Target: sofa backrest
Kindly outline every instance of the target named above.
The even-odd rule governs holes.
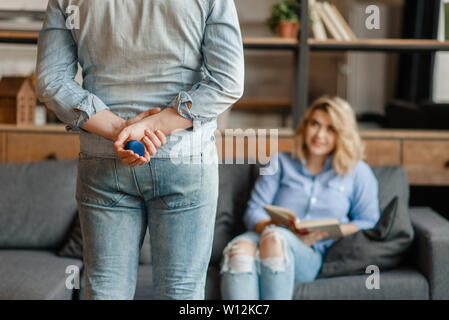
[[[0,248],[5,249],[56,249],[62,245],[77,211],[77,206],[75,197],[77,172],[77,160],[51,160],[26,163],[9,163],[0,165]]]
[[[219,194],[214,239],[211,262],[216,265],[220,263],[222,253],[224,248],[229,241],[237,235],[242,233],[246,230],[243,221],[243,216],[246,209],[249,198],[255,182],[259,176],[261,164],[219,164],[219,181],[220,179]],[[396,195],[398,199],[408,206],[409,198],[409,186],[406,174],[402,167],[396,166],[376,166],[372,168],[378,181],[379,187],[379,201],[381,212]]]
[[[408,206],[409,202],[409,185],[407,176],[405,172],[402,167],[396,166],[373,166],[372,169],[378,181],[379,185],[379,200],[381,211],[385,208],[395,196],[398,196],[398,200],[401,201]]]

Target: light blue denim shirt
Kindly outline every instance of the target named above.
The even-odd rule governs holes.
[[[116,157],[112,141],[79,128],[93,115],[106,109],[125,119],[131,118],[144,111],[154,108],[174,107],[178,113],[194,122],[193,129],[180,131],[168,138],[167,144],[159,148],[155,157],[167,158],[174,154],[179,155],[199,154],[205,143],[214,142],[213,132],[216,128],[216,118],[242,96],[244,83],[244,59],[241,33],[234,0],[49,0],[45,22],[39,36],[36,75],[36,84],[39,100],[55,113],[60,120],[67,124],[67,129],[80,131],[81,152],[109,157]],[[83,86],[79,85],[75,80],[78,62],[83,69]]]
[[[313,176],[299,160],[292,158],[290,153],[279,152],[273,155],[268,165],[276,167],[277,171],[271,175],[260,175],[252,191],[244,217],[244,221],[248,230],[254,230],[255,225],[261,220],[270,218],[262,207],[265,203],[284,207],[294,211],[300,220],[308,220],[337,218],[341,224],[352,222],[360,229],[370,229],[374,227],[380,218],[380,213],[378,195],[378,182],[371,169],[365,162],[359,161],[353,170],[348,175],[338,175],[333,168],[332,163],[333,156],[328,157],[322,170],[319,174]],[[313,247],[322,254],[335,241],[331,239],[317,242]]]

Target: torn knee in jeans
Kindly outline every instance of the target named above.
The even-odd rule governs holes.
[[[273,271],[285,271],[286,266],[287,258],[284,239],[275,228],[267,228],[262,235],[260,246],[260,255],[261,263],[268,268]]]
[[[246,240],[237,240],[228,244],[225,249],[223,254],[224,256],[224,261],[222,267],[221,272],[240,273],[250,273],[254,271],[254,261],[256,258],[256,246],[253,242]]]

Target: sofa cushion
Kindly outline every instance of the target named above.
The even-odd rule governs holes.
[[[384,299],[391,300],[395,299],[412,300],[425,300],[429,299],[429,287],[426,278],[416,270],[408,267],[403,267],[397,269],[381,272],[380,273],[379,289],[368,289],[366,285],[367,279],[370,283],[369,277],[373,274],[344,276],[322,279],[317,279],[312,282],[304,283],[296,283],[294,293],[294,299],[299,300],[323,300],[321,299],[332,300],[336,299],[343,300],[379,300]]]
[[[350,274],[360,274],[365,273],[367,266],[374,265],[382,270],[391,269],[399,266],[413,242],[414,232],[407,206],[398,200],[397,195],[383,211],[380,219],[374,228],[370,230],[361,230],[355,233],[337,240],[327,251],[324,258],[322,267],[320,271],[319,278],[326,277],[331,277]]]
[[[220,262],[223,251],[227,243],[237,234],[244,231],[241,221],[251,189],[250,180],[251,182],[251,165],[247,164],[232,164],[228,165],[224,164],[219,164],[219,193],[216,216],[212,254],[211,255],[211,263],[217,266]]]
[[[0,250],[0,273],[1,277],[0,286],[0,300],[8,299],[11,300],[71,300],[74,291],[66,288],[66,280],[69,275],[74,273],[66,274],[66,268],[71,265],[79,267],[81,272],[82,264],[80,259],[62,258],[49,251],[33,250]]]
[[[77,160],[66,160],[56,161],[52,160],[27,163],[10,163],[0,165],[0,179],[3,183],[0,186],[0,248],[17,249],[21,248],[46,249],[56,249],[61,246],[69,230],[77,210],[77,205],[75,197],[75,192],[77,172]]]
[[[379,203],[381,211],[385,209],[392,199],[397,196],[399,201],[400,201],[407,205],[409,204],[409,186],[407,176],[403,168],[398,166],[373,166],[372,169],[378,181],[379,189]]]
[[[58,255],[64,257],[68,257],[82,259],[83,257],[83,251],[82,236],[80,222],[78,212],[77,212],[69,232],[63,245],[57,252]]]

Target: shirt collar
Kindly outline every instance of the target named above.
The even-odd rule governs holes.
[[[328,171],[333,169],[333,154],[332,154],[328,156],[327,157],[320,173],[319,172],[316,176],[320,175]],[[302,174],[306,175],[304,176],[314,177],[314,175],[307,170],[306,165],[307,163],[305,159],[301,164],[300,169]]]

